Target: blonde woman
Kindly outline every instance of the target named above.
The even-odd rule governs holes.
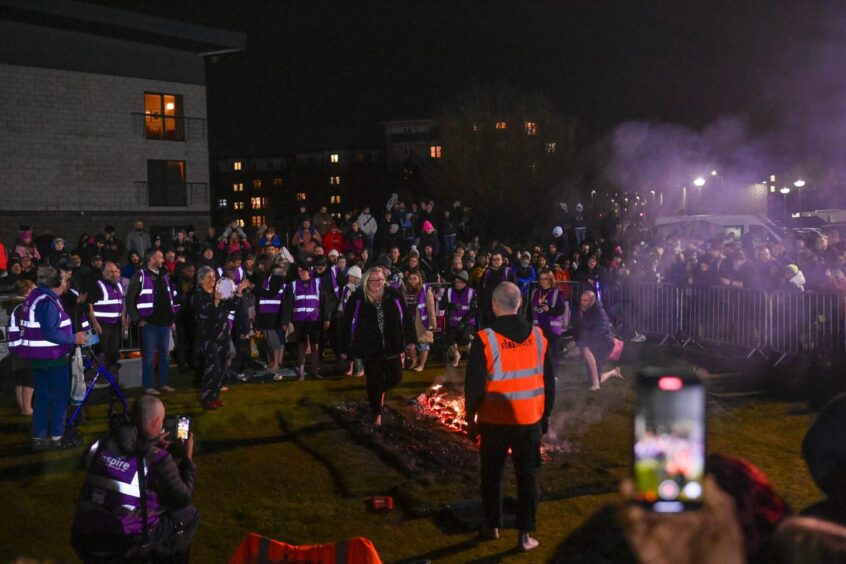
[[[360,288],[352,292],[345,306],[342,327],[342,340],[349,344],[349,358],[359,358],[363,360],[368,400],[374,417],[374,428],[381,428],[383,407],[386,392],[397,386],[402,378],[403,353],[405,346],[403,327],[404,310],[401,293],[386,285],[386,279],[381,269],[375,266],[367,270],[362,277]]]
[[[436,318],[434,295],[430,287],[423,282],[424,278],[420,270],[414,269],[407,274],[405,292],[407,337],[408,341],[407,349],[412,362],[412,370],[419,372],[424,370],[431,345],[434,341],[434,333]]]

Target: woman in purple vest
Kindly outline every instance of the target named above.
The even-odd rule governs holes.
[[[367,396],[374,419],[375,429],[381,428],[383,407],[386,392],[397,386],[402,378],[402,364],[405,345],[403,326],[404,311],[401,294],[396,290],[387,286],[385,277],[380,267],[373,267],[364,273],[361,288],[353,292],[345,306],[342,327],[342,341],[349,344],[349,357],[362,359],[366,378]]]
[[[554,276],[551,270],[544,269],[538,275],[539,285],[531,293],[528,314],[529,319],[534,325],[539,327],[547,340],[551,358],[555,365],[557,358],[559,337],[564,332],[565,316],[568,305],[562,293],[556,286]]]
[[[76,345],[86,342],[87,332],[73,333],[70,319],[58,299],[68,288],[69,274],[49,266],[38,268],[37,288],[28,295],[22,321],[22,340],[18,353],[19,357],[31,361],[35,393],[34,409],[32,419],[32,448],[37,451],[66,446],[63,440],[66,410],[70,392],[70,355]]]
[[[282,260],[275,260],[271,263],[271,258],[262,258],[259,262],[266,263],[270,273],[262,282],[254,287],[252,291],[256,301],[255,320],[255,327],[265,334],[268,347],[268,370],[279,373],[283,367],[285,336],[285,331],[281,323],[281,319],[286,286],[286,280],[287,269]],[[277,255],[281,259],[281,255]]]
[[[453,359],[452,365],[458,367],[461,357],[458,347],[468,345],[475,328],[475,315],[477,307],[475,290],[469,287],[469,274],[464,269],[453,273],[453,287],[446,290],[441,301],[442,309],[446,310],[446,343],[449,352]]]
[[[306,261],[299,259],[297,263],[297,280],[287,285],[283,307],[282,326],[286,326],[289,322],[293,323],[298,350],[298,374],[301,381],[305,379],[305,350],[309,346],[311,353],[311,372],[314,377],[319,378],[319,361],[320,355],[319,344],[322,327],[324,331],[328,329],[331,312],[330,308],[336,303],[326,294],[332,292],[332,288],[328,288],[317,278],[312,276],[310,267]]]
[[[10,356],[11,370],[15,383],[15,396],[19,414],[26,416],[32,415],[33,385],[32,370],[28,362],[20,358],[18,354],[22,341],[21,330],[26,301],[28,296],[35,287],[34,283],[29,280],[20,280],[14,283],[15,296],[4,302],[4,306],[9,309],[8,314],[7,337]]]
[[[434,340],[434,332],[436,321],[436,313],[434,303],[434,295],[430,287],[423,282],[423,275],[421,271],[416,269],[410,271],[407,276],[405,292],[406,314],[406,338],[408,343],[407,347],[413,370],[419,372],[424,370],[431,345]]]

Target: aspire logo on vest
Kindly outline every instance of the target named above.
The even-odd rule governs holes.
[[[116,469],[122,472],[127,472],[130,468],[130,463],[126,459],[104,455],[101,459],[104,466],[111,468]]]
[[[530,344],[529,339],[521,343],[518,343],[508,339],[504,339],[500,347],[502,349],[512,349],[529,346]]]

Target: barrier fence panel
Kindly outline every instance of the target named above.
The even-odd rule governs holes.
[[[684,345],[693,343],[701,346],[705,343],[728,346],[739,346],[748,351],[748,357],[756,353],[762,354],[768,340],[768,295],[760,290],[736,288],[721,286],[719,287],[689,287],[680,289],[680,311],[681,327],[680,334]]]
[[[619,295],[623,326],[631,331],[660,338],[662,344],[671,339],[675,339],[679,332],[679,295],[678,288],[670,285],[662,284],[630,284],[620,288]],[[617,295],[612,292],[611,296]]]
[[[774,351],[781,354],[776,364],[780,363],[789,354],[823,355],[833,358],[843,355],[846,350],[844,329],[846,301],[843,296],[808,292],[775,292],[770,295],[769,333],[770,337],[770,345]]]

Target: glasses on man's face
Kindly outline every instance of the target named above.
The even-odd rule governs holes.
[[[368,283],[381,283],[385,281],[383,278],[378,278],[374,279],[372,278],[368,280]]]

